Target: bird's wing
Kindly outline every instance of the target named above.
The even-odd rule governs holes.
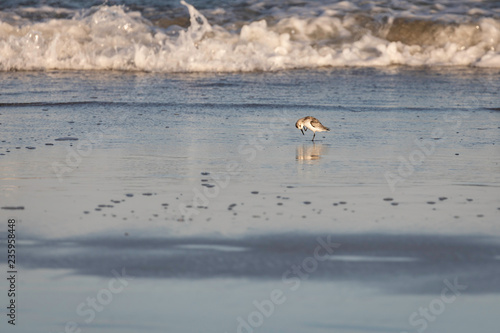
[[[328,131],[329,131],[329,128],[326,127],[320,123],[317,119],[312,119],[314,120],[310,120],[312,121],[310,122],[313,127],[321,129]]]

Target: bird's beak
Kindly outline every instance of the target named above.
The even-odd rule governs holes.
[[[303,129],[302,128],[300,129],[303,135],[305,135]]]

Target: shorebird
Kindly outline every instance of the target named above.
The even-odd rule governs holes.
[[[314,141],[316,131],[317,132],[330,131],[330,129],[321,124],[318,119],[315,118],[311,116],[307,116],[298,120],[297,121],[295,125],[296,128],[300,129],[303,135],[305,135],[304,132],[308,129],[309,129],[314,132],[313,136],[312,141]]]

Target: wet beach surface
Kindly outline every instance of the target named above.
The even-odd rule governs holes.
[[[171,238],[166,237],[116,238],[76,238],[34,242],[23,244],[23,261],[26,267],[32,269],[70,269],[77,275],[92,275],[108,277],[110,267],[125,267],[128,275],[138,278],[164,278],[187,279],[238,278],[280,280],[288,269],[308,257],[314,257],[313,252],[319,244],[317,264],[311,264],[314,274],[303,272],[307,279],[326,282],[347,281],[368,285],[390,294],[432,294],[441,292],[443,280],[460,276],[462,282],[468,286],[467,294],[500,293],[500,285],[498,261],[500,256],[500,245],[494,237],[482,236],[443,236],[399,234],[395,235],[358,233],[354,234],[287,234],[262,235],[239,238],[217,237],[193,237]]]
[[[20,277],[20,331],[62,331],[69,320],[85,331],[102,332],[152,331],[203,332],[245,331],[238,317],[251,322],[256,302],[270,299],[273,289],[284,292],[270,315],[261,314],[263,322],[250,328],[265,332],[317,332],[416,331],[424,324],[408,318],[421,307],[435,306],[436,320],[426,320],[430,331],[470,332],[481,324],[485,332],[494,332],[498,305],[500,242],[499,155],[500,117],[497,93],[500,87],[499,70],[456,68],[418,69],[393,67],[377,69],[331,69],[241,74],[158,74],[123,72],[0,72],[0,139],[1,219],[16,218]],[[99,294],[123,268],[131,278],[94,319],[78,305]],[[293,126],[297,118],[313,115],[333,131],[317,135],[313,144],[309,130],[304,136]],[[453,283],[463,286],[449,303],[440,300],[442,289]],[[320,239],[339,245],[331,253],[321,249],[322,258],[314,255]]]

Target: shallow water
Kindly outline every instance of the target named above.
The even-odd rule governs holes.
[[[27,206],[23,212],[31,221],[42,212],[48,217],[32,226],[34,235],[70,236],[128,228],[144,233],[144,227],[135,225],[138,220],[151,220],[148,230],[160,229],[167,233],[221,232],[238,234],[253,229],[260,231],[328,229],[333,221],[341,230],[351,230],[353,219],[361,230],[416,230],[437,232],[452,227],[454,233],[481,231],[496,233],[498,172],[498,115],[495,92],[499,82],[493,71],[461,70],[426,71],[394,68],[385,70],[353,69],[222,75],[156,75],[125,73],[2,73],[9,89],[1,96],[3,139],[1,148],[6,206]],[[313,114],[333,130],[329,133],[319,133],[315,142],[310,141],[312,134],[301,135],[293,126],[295,120],[307,114]],[[68,219],[84,221],[78,230],[65,228]],[[38,196],[48,188],[52,189],[50,195]],[[304,225],[313,215],[315,222]],[[481,222],[481,229],[477,229],[476,220]]]

